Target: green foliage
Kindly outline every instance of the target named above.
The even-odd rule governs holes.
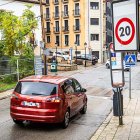
[[[3,83],[5,83],[9,84],[14,82],[17,81],[16,75],[6,75],[0,78]]]
[[[14,56],[14,52],[16,51],[17,52],[21,55],[25,56],[26,54],[30,57],[29,53],[34,51],[30,51],[34,48],[31,47],[31,45],[28,45],[27,40],[27,38],[33,38],[33,32],[37,27],[37,19],[35,19],[35,15],[31,10],[32,6],[30,5],[26,5],[27,8],[24,11],[21,17],[19,17],[15,16],[12,12],[8,12],[3,10],[0,10],[0,30],[2,34],[2,40],[0,43],[0,55],[5,55]],[[29,47],[31,48],[28,48]]]

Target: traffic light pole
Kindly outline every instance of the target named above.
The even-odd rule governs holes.
[[[42,0],[40,0],[40,7],[41,21],[42,35],[42,40],[44,43],[44,51],[46,48],[45,35],[44,26],[44,22],[43,9]],[[47,71],[46,62],[46,56],[44,53],[44,71],[43,75],[47,75]]]

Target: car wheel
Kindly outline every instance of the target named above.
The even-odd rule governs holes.
[[[81,111],[80,112],[81,114],[85,114],[87,110],[87,102],[86,102],[83,107]]]
[[[64,116],[64,119],[62,123],[62,126],[64,129],[68,127],[70,119],[70,114],[68,110],[67,110]]]
[[[23,121],[19,120],[13,119],[13,122],[19,125],[22,125],[23,123]]]
[[[106,64],[106,68],[109,69],[109,64]]]

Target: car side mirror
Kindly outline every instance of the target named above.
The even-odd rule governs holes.
[[[84,87],[83,89],[82,87],[81,92],[86,92],[87,91]]]

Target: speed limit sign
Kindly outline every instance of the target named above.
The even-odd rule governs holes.
[[[116,1],[112,3],[113,14],[113,36],[114,50],[117,51],[136,51],[138,48],[138,0],[126,0],[122,1]]]

